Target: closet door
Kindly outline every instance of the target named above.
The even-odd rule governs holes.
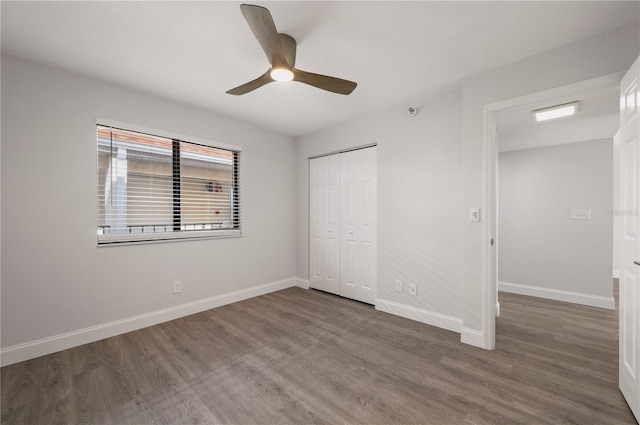
[[[310,287],[339,295],[340,249],[340,242],[339,238],[340,230],[339,222],[340,202],[340,155],[335,155],[310,159],[310,266]]]
[[[377,148],[373,147],[340,154],[341,173],[340,184],[340,195],[341,201],[340,218],[341,222],[340,231],[341,236],[340,279],[339,294],[343,296],[375,305],[377,276]]]

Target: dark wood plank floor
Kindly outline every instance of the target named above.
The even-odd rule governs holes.
[[[491,352],[460,344],[460,335],[373,310],[370,306],[315,291],[292,288],[3,368],[1,372],[1,424],[310,424],[321,423],[362,424],[632,424],[636,423],[617,388],[617,312],[501,293],[502,316],[497,323],[497,350]]]

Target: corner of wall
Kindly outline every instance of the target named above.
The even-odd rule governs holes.
[[[92,342],[122,334],[201,312],[262,295],[300,285],[297,278],[290,278],[224,294],[196,301],[119,320],[69,332],[0,349],[0,362],[2,367]]]
[[[465,344],[473,346],[484,349],[491,350],[495,348],[495,346],[486,340],[485,332],[464,327],[463,327],[461,331],[461,342]]]
[[[298,277],[296,279],[296,286],[304,289],[308,289],[310,288],[310,284],[309,280]]]

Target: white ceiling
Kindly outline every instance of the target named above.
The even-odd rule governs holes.
[[[470,75],[636,21],[640,15],[640,2],[477,2],[353,2],[341,1],[255,2],[269,8],[279,31],[293,36],[298,42],[297,68],[356,81],[359,87],[349,97],[322,91],[299,83],[270,84],[244,96],[228,96],[224,91],[260,76],[268,67],[268,62],[239,10],[240,2],[21,2],[1,1],[2,50],[10,54],[80,73],[120,85],[242,119],[290,136],[305,135],[390,105],[407,106]]]

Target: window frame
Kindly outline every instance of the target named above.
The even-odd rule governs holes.
[[[98,247],[178,241],[238,237],[242,236],[241,177],[242,172],[241,157],[242,147],[226,143],[217,142],[206,139],[158,129],[102,118],[96,118],[94,129],[95,138],[97,126],[112,127],[127,131],[137,132],[182,142],[196,144],[218,149],[231,151],[233,155],[233,165],[234,169],[233,178],[234,195],[237,205],[237,216],[234,220],[238,226],[233,228],[205,230],[184,230],[154,233],[136,233],[112,235],[103,235],[97,234],[97,243]],[[99,215],[98,207],[96,203],[96,222]],[[98,155],[96,155],[96,173],[98,169]],[[94,146],[97,150],[97,138]],[[97,233],[99,226],[97,222],[96,229]]]

